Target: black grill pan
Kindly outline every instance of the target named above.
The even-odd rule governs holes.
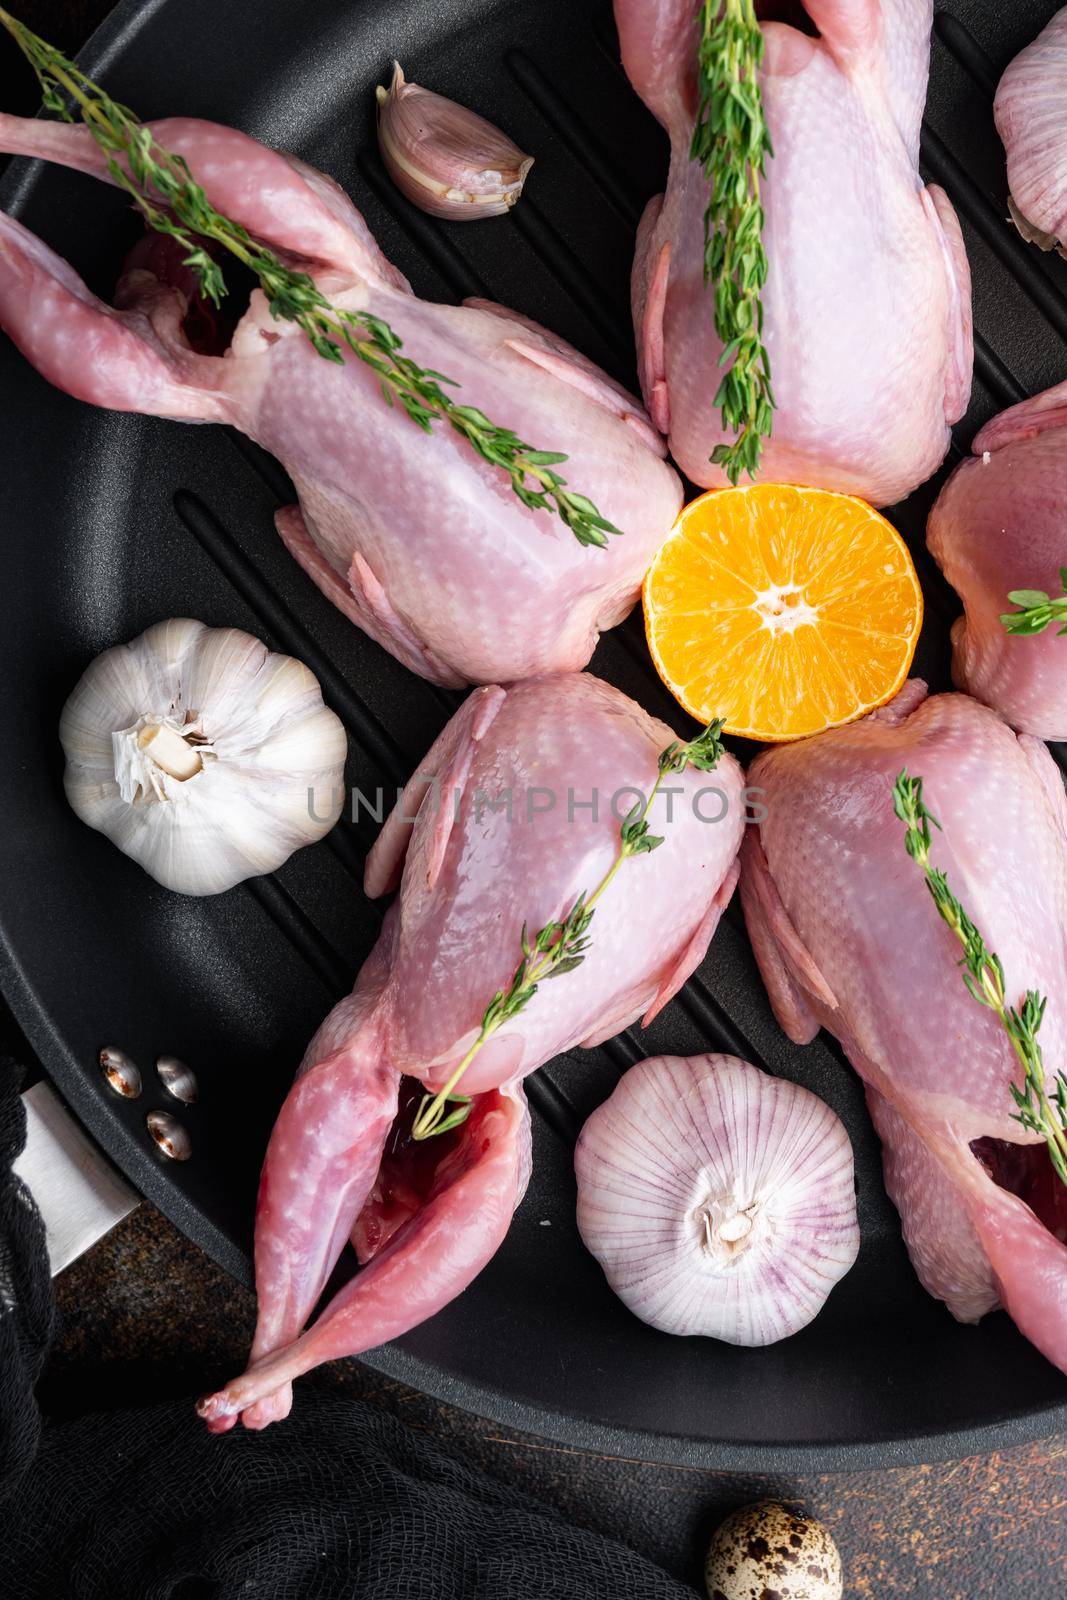
[[[473,1287],[429,1323],[363,1359],[384,1371],[490,1418],[614,1454],[753,1471],[810,1471],[967,1454],[1067,1428],[1067,1384],[998,1313],[977,1329],[961,1327],[919,1288],[904,1253],[857,1080],[825,1038],[799,1051],[775,1027],[734,904],[701,971],[650,1029],[552,1063],[528,1082],[535,1123],[535,1178],[504,1247]],[[90,410],[53,390],[0,338],[0,479],[3,825],[0,835],[0,931],[4,988],[25,1031],[68,1101],[131,1180],[217,1260],[247,1282],[255,1184],[266,1137],[308,1037],[374,942],[382,913],[359,893],[361,863],[376,830],[366,814],[267,878],[204,902],[169,895],[74,818],[63,800],[56,725],[63,700],[92,655],[170,614],[245,627],[312,666],[350,735],[349,779],[366,791],[404,781],[459,699],[413,677],[351,626],[294,566],[271,527],[276,505],[293,497],[279,466],[232,433]],[[320,0],[312,7],[290,0],[124,0],[84,51],[84,66],[144,116],[184,113],[230,122],[327,170],[355,196],[385,250],[427,298],[487,295],[545,322],[635,387],[627,284],[636,217],[665,174],[666,143],[622,76],[610,7],[601,0]],[[843,1116],[855,1143],[863,1236],[860,1259],[813,1325],[784,1344],[759,1352],[657,1334],[624,1312],[576,1236],[571,1149],[583,1119],[627,1066],[649,1052],[710,1049],[728,1049],[814,1088]],[[1052,14],[1055,0],[955,0],[938,14],[923,163],[960,209],[975,276],[977,367],[973,408],[958,432],[956,456],[984,417],[1067,374],[1067,263],[1026,248],[1006,223],[1003,162],[990,101],[1000,69]],[[538,157],[522,203],[511,217],[468,227],[431,222],[392,190],[375,152],[372,90],[396,55],[412,79],[468,102]],[[76,175],[17,162],[0,184],[0,203],[47,239],[106,298],[138,226],[117,194]],[[144,1112],[161,1101],[150,1066],[164,1050],[188,1059],[200,1077],[201,1101],[186,1114],[194,1155],[184,1166],[166,1163],[146,1135]],[[948,627],[957,606],[921,543],[931,484],[894,514],[914,550],[928,603],[916,670],[947,687]],[[592,667],[680,728],[683,719],[653,675],[635,617],[601,643]],[[102,1044],[125,1048],[146,1070],[147,1096],[129,1105],[105,1091],[95,1063]]]

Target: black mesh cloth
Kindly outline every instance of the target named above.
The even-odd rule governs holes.
[[[117,1600],[128,1595],[154,1600],[248,1599],[327,1600],[625,1600],[693,1600],[691,1591],[636,1554],[566,1522],[547,1508],[455,1461],[385,1412],[305,1384],[290,1420],[261,1433],[210,1437],[188,1409],[171,1405],[86,1419],[46,1431],[37,1463],[0,1513],[0,1594],[27,1600]]]
[[[462,1464],[385,1412],[304,1379],[292,1418],[263,1432],[210,1437],[187,1402],[85,1417],[41,1430],[31,1391],[51,1335],[51,1296],[40,1221],[9,1166],[23,1139],[15,1073],[5,1066],[0,1086],[0,1600],[348,1600],[693,1600],[691,1591],[627,1548],[570,1525],[548,1507]]]
[[[40,1419],[32,1390],[43,1365],[53,1327],[53,1303],[42,1221],[24,1186],[10,1170],[25,1141],[25,1118],[19,1093],[22,1071],[13,1060],[0,1054],[0,1503],[34,1456],[40,1436]]]

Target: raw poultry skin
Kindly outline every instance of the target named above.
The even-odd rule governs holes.
[[[920,870],[904,851],[904,826],[894,815],[891,791],[901,767],[924,779],[924,799],[943,827],[933,833],[932,857],[1004,967],[1008,1000],[1017,1005],[1030,987],[1049,997],[1040,1037],[1050,1078],[1067,1065],[1067,807],[1059,774],[1043,743],[1011,732],[993,712],[962,694],[925,697],[925,685],[913,679],[890,705],[864,721],[758,757],[748,780],[764,789],[765,821],[745,830],[741,893],[747,925],[777,1016],[791,1040],[803,1045],[823,1026],[837,1036],[866,1086],[872,1116],[883,1142],[887,1188],[901,1215],[905,1240],[920,1279],[960,1320],[973,1321],[1000,1304],[1050,1361],[1067,1371],[1067,1190],[1051,1173],[1046,1146],[1014,1120],[1010,1084],[1020,1079],[1019,1065],[998,1019],[969,995],[961,978],[959,944],[937,915]]]
[[[1067,129],[1064,118],[1064,83],[1067,70],[1067,7],[1057,12],[1037,38],[1012,61],[1002,77],[994,101],[994,119],[1006,151],[1010,208],[1023,237],[1048,251],[1067,238]]]
[[[572,348],[525,318],[483,301],[450,306],[421,301],[379,251],[363,219],[342,191],[323,175],[228,128],[187,118],[150,124],[159,143],[185,157],[214,206],[310,275],[336,305],[385,318],[404,341],[404,355],[457,381],[453,394],[539,449],[565,451],[564,478],[623,532],[601,550],[581,546],[557,515],[522,506],[503,471],[486,463],[446,424],[424,435],[397,405],[387,406],[373,370],[350,355],[340,367],[318,356],[298,328],[273,318],[258,289],[224,357],[194,352],[183,337],[189,274],[160,271],[161,252],[136,252],[117,292],[118,311],[98,301],[65,263],[15,221],[0,214],[0,325],[48,381],[91,404],[187,420],[229,422],[280,459],[293,481],[300,503],[278,513],[278,529],[294,557],[339,609],[412,670],[442,685],[504,681],[585,666],[602,631],[621,621],[636,600],[643,573],[681,506],[682,488],[641,405]],[[0,151],[40,156],[105,178],[103,158],[87,129],[0,115]]]
[[[898,502],[937,468],[949,447],[949,425],[964,413],[970,391],[972,355],[969,269],[956,216],[942,189],[923,186],[918,173],[919,130],[928,71],[932,0],[809,0],[806,10],[820,38],[778,21],[764,22],[763,102],[774,149],[763,188],[768,279],[763,295],[765,336],[777,405],[759,476],[855,493],[878,506]],[[671,136],[671,164],[666,194],[651,201],[640,224],[633,278],[633,307],[645,401],[681,469],[698,484],[720,487],[727,479],[707,458],[724,436],[714,399],[721,379],[713,294],[703,284],[703,231],[709,184],[689,153],[696,111],[695,8],[690,0],[614,0],[625,67],[633,86]]]
[[[267,1148],[257,1212],[255,1252],[259,1318],[249,1370],[199,1407],[212,1428],[260,1427],[289,1413],[292,1379],[326,1360],[359,1353],[406,1331],[448,1302],[474,1277],[500,1244],[529,1172],[529,1126],[521,1080],[548,1059],[580,1045],[591,1047],[661,1008],[700,963],[736,882],[743,821],[741,769],[727,753],[710,775],[692,769],[667,779],[651,810],[651,831],[666,838],[656,852],[626,861],[594,913],[590,946],[580,967],[545,983],[523,1011],[493,1035],[475,1058],[460,1087],[476,1097],[470,1118],[457,1133],[410,1147],[411,1078],[431,1089],[441,1088],[476,1036],[484,1009],[516,970],[524,921],[532,932],[563,915],[599,882],[618,850],[620,819],[651,786],[672,732],[615,689],[585,673],[475,691],[450,721],[409,786],[367,860],[365,888],[374,897],[400,886],[378,942],[349,997],[336,1006],[312,1042]],[[366,1265],[301,1334],[349,1235]]]
[[[988,423],[974,440],[975,459],[961,463],[942,490],[928,521],[927,538],[930,550],[964,603],[964,615],[953,624],[953,678],[958,686],[989,705],[1017,729],[1047,740],[1067,740],[1067,639],[1060,637],[1061,622],[1054,622],[1038,635],[1008,635],[1000,617],[1014,609],[1008,598],[1009,591],[1034,588],[1056,597],[1064,592],[1060,569],[1067,565],[1067,528],[1062,510],[1067,499],[1067,383],[1013,407]]]

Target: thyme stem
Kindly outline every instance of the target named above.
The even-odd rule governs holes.
[[[760,194],[766,159],[774,154],[763,113],[759,77],[765,45],[752,0],[701,0],[698,9],[698,109],[691,142],[690,158],[700,164],[711,188],[704,220],[704,282],[715,287],[714,324],[723,348],[718,364],[725,369],[713,404],[721,409],[723,425],[736,436],[731,444],[717,444],[710,458],[736,484],[743,472],[754,478],[761,459],[764,438],[770,435],[774,405],[769,356],[763,341],[762,293],[768,270],[762,235],[764,216]]]
[[[470,1099],[454,1092],[480,1049],[504,1023],[518,1015],[533,998],[541,981],[567,973],[580,965],[591,942],[588,933],[597,905],[628,858],[655,850],[665,838],[649,834],[648,816],[664,778],[692,765],[703,771],[713,771],[723,751],[720,738],[723,722],[717,719],[689,743],[674,742],[660,754],[656,780],[646,800],[636,803],[621,824],[619,848],[613,861],[591,893],[581,892],[565,919],[544,925],[531,940],[525,922],[520,937],[522,956],[506,989],[498,990],[486,1007],[477,1036],[440,1092],[424,1095],[411,1132],[414,1139],[423,1140],[459,1125],[469,1115]]]
[[[1058,630],[1059,635],[1067,634],[1067,593],[1053,598],[1043,591],[1023,589],[1009,592],[1007,598],[1018,610],[1000,615],[1000,620],[1009,635],[1032,635],[1042,632],[1052,622],[1064,622]],[[1059,579],[1067,592],[1067,567],[1061,567]]]
[[[165,149],[132,111],[113,100],[71,61],[0,6],[0,24],[10,33],[38,75],[44,107],[71,123],[68,95],[106,157],[109,176],[129,195],[151,229],[175,238],[186,250],[185,263],[195,273],[203,294],[217,306],[226,291],[222,270],[203,240],[221,247],[255,273],[274,317],[296,324],[322,358],[343,364],[345,349],[376,373],[386,403],[398,402],[410,419],[427,434],[439,420],[448,424],[484,461],[508,474],[514,495],[528,508],[547,510],[559,516],[582,546],[607,547],[609,535],[621,533],[587,497],[571,489],[555,468],[568,459],[565,453],[534,449],[511,430],[498,426],[476,407],[457,403],[442,386],[459,388],[455,381],[402,355],[402,340],[388,323],[368,312],[337,308],[322,294],[309,274],[288,268],[280,257],[211,205],[183,157]]]
[[[1037,1038],[1047,1001],[1035,991],[1028,991],[1019,1009],[1007,1006],[1003,966],[996,954],[988,950],[980,933],[950,889],[945,872],[930,865],[931,826],[941,828],[922,800],[923,779],[909,776],[905,768],[896,779],[893,794],[895,815],[906,825],[905,848],[924,871],[928,888],[939,914],[963,947],[963,982],[978,1003],[997,1014],[1023,1070],[1023,1088],[1012,1082],[1010,1090],[1018,1110],[1011,1115],[1028,1130],[1044,1136],[1056,1174],[1067,1185],[1067,1080],[1060,1074],[1051,1093],[1047,1084],[1041,1047]]]

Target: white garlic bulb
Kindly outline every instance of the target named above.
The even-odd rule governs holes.
[[[651,1058],[631,1068],[584,1126],[576,1151],[579,1231],[621,1300],[641,1319],[671,1334],[702,1334],[747,1347],[772,1343],[801,1329],[817,1314],[833,1286],[855,1262],[859,1240],[850,1139],[837,1116],[814,1094],[729,1055]]]
[[[157,624],[128,644],[107,650],[90,665],[64,707],[59,734],[67,759],[64,781],[68,801],[81,819],[106,835],[163,886],[191,895],[213,894],[280,866],[295,850],[322,837],[335,824],[342,807],[346,738],[340,719],[324,705],[317,679],[299,660],[269,652],[259,640],[237,629],[210,629],[195,619],[175,619]]]
[[[397,61],[389,90],[378,86],[378,137],[383,162],[395,184],[406,197],[429,214],[453,220],[469,220],[504,214],[517,202],[534,158],[524,155],[508,136],[473,111],[408,81]]]

